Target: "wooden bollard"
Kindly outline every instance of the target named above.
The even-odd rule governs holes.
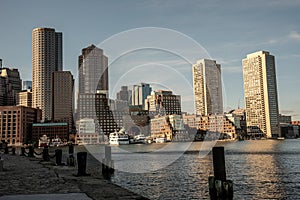
[[[6,145],[4,150],[4,154],[9,154],[9,150],[7,144]]]
[[[25,153],[25,147],[21,147],[21,152],[20,156],[26,156]]]
[[[16,148],[14,146],[12,149],[12,155],[15,155]]]
[[[87,152],[78,152],[77,155],[78,171],[77,175],[74,176],[88,176],[91,175],[86,173],[87,159]]]
[[[105,146],[105,157],[102,161],[102,174],[106,179],[110,179],[111,175],[114,173],[114,163],[112,159],[111,158],[111,147],[109,146]]]
[[[29,150],[28,157],[34,157],[34,147],[33,146],[29,146]]]
[[[67,159],[67,165],[70,166],[75,167],[75,162],[76,164],[75,158],[73,154],[74,154],[74,147],[72,143],[70,144],[69,145],[69,157]]]
[[[225,162],[224,147],[213,147],[212,154],[213,152],[213,164],[215,180],[219,180],[224,181],[226,180],[226,175]]]
[[[55,151],[56,165],[59,165],[57,166],[62,165],[62,149],[56,149]]]
[[[50,158],[48,146],[45,146],[43,150],[42,155],[44,161],[50,161]]]
[[[214,176],[210,176],[208,180],[209,182],[209,192],[211,199],[233,199],[233,183],[231,180],[227,180],[226,177],[225,158],[224,151],[224,147],[213,147],[212,152],[213,156],[213,160]]]

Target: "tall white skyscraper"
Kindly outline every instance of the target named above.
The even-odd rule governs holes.
[[[195,112],[197,115],[220,114],[224,113],[223,112],[222,85],[221,76],[221,68],[220,64],[217,64],[215,60],[203,59],[196,62],[193,66],[193,76],[194,96]]]
[[[265,134],[268,138],[273,137],[279,137],[279,122],[278,118],[279,114],[278,108],[277,85],[276,80],[275,61],[274,56],[265,51],[259,51],[251,54],[248,54],[246,58],[242,60],[243,69],[244,85],[244,94],[246,110],[246,115],[247,127],[248,133],[253,134],[261,133]]]
[[[32,99],[32,106],[35,108],[40,108],[42,111],[42,120],[52,120],[51,92],[51,78],[54,71],[62,71],[62,33],[58,33],[52,28],[35,28],[32,32]]]

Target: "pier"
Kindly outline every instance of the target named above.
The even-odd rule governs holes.
[[[49,160],[44,160],[42,155],[38,156],[32,156],[32,149],[30,150],[30,156],[26,155],[21,156],[20,154],[24,152],[19,149],[14,156],[11,151],[9,154],[1,153],[3,169],[0,173],[0,200],[14,196],[23,199],[42,198],[53,199],[57,198],[62,199],[87,200],[92,199],[96,200],[105,199],[147,199],[143,197],[114,184],[109,181],[104,179],[101,173],[101,163],[97,166],[89,166],[89,163],[85,163],[87,172],[91,174],[91,176],[81,176],[86,171],[80,171],[80,166],[73,166],[61,165],[61,163],[57,163],[49,151],[51,159]],[[24,154],[29,154],[27,149]],[[74,174],[79,174],[80,176],[74,176]],[[61,157],[60,151],[55,151],[58,152]],[[43,152],[40,148],[38,151]]]

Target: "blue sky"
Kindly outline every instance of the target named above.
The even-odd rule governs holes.
[[[241,61],[247,54],[260,50],[269,51],[276,59],[277,80],[279,99],[279,106],[281,113],[292,115],[294,120],[300,120],[300,94],[298,90],[300,83],[299,75],[300,71],[300,1],[294,0],[282,1],[278,0],[268,1],[179,1],[175,0],[153,1],[134,0],[130,1],[79,1],[75,0],[69,1],[40,1],[36,0],[18,1],[14,0],[6,1],[2,0],[0,5],[0,56],[5,66],[19,68],[23,80],[31,80],[31,32],[34,27],[54,27],[56,31],[63,32],[64,50],[64,69],[72,71],[73,75],[77,77],[77,62],[81,49],[91,44],[98,44],[115,34],[131,29],[142,27],[161,27],[175,30],[192,38],[204,48],[212,58],[221,64],[224,89],[226,96],[224,106],[228,109],[243,105],[243,83]],[[174,66],[189,68],[189,63],[180,62],[181,59],[173,55],[155,52],[146,50],[138,53],[131,53],[111,65],[134,66],[137,60],[142,64],[144,59],[149,60],[149,56],[153,56],[156,64],[159,62],[175,68]],[[117,90],[116,81],[120,75],[111,71],[111,85],[110,90]],[[186,95],[186,102],[183,109],[191,111],[193,107],[191,96]],[[170,80],[168,85],[171,89],[177,85],[182,85],[182,82]],[[183,95],[185,91],[179,89],[175,92]],[[186,78],[190,79],[188,73]],[[201,52],[198,57],[201,59]],[[142,72],[137,71],[136,75]]]

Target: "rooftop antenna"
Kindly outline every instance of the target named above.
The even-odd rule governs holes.
[[[2,69],[2,59],[0,59],[0,69]]]
[[[240,97],[238,100],[238,109],[240,109]]]

